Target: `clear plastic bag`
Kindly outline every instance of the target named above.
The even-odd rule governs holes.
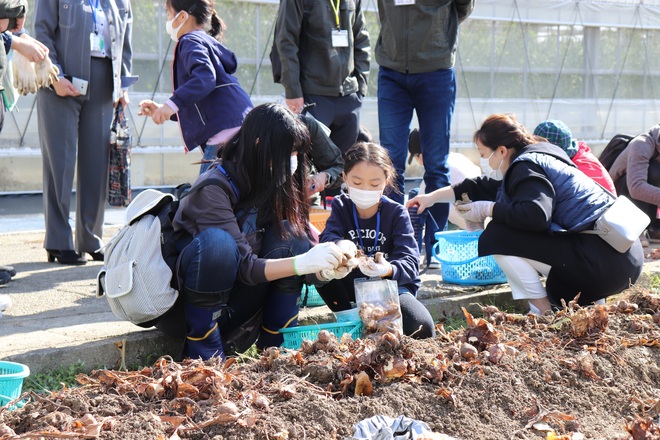
[[[355,295],[360,317],[364,325],[364,334],[368,336],[371,334],[383,334],[389,332],[395,333],[399,335],[403,335],[402,318],[399,300],[398,284],[394,280],[357,278],[354,282]]]

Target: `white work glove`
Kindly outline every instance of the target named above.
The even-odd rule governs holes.
[[[318,272],[316,275],[319,280],[327,282],[333,280],[337,279],[341,279],[347,276],[353,269],[346,266],[342,266],[335,269],[324,269]]]
[[[36,93],[37,89],[36,76],[34,68],[34,64],[25,57],[19,52],[15,51],[12,56],[12,72],[14,76],[14,86],[20,94],[24,96],[30,93]]]
[[[357,248],[354,242],[347,240],[340,240],[336,243],[342,253],[342,261],[340,267],[333,269],[324,269],[317,273],[317,278],[322,281],[329,281],[346,277],[358,264],[357,253]]]
[[[343,255],[341,249],[334,243],[328,242],[316,245],[306,253],[294,257],[293,262],[294,271],[296,275],[303,275],[315,273],[325,269],[333,270],[339,267],[342,261]]]
[[[355,268],[358,264],[357,254],[358,250],[354,242],[347,240],[340,240],[336,243],[342,252],[345,259],[341,262],[343,262],[342,266],[345,266],[349,268],[349,272]]]
[[[43,60],[34,63],[34,67],[36,79],[36,84],[38,88],[44,88],[49,87],[53,83],[59,81],[58,75],[60,74],[58,67],[54,65],[47,55]]]
[[[478,201],[469,203],[456,205],[457,210],[461,216],[466,222],[470,222],[483,224],[485,219],[492,216],[493,207],[496,202],[488,201]]]
[[[381,277],[386,276],[390,273],[392,269],[392,265],[386,261],[382,252],[377,252],[373,259],[369,258],[362,259],[359,264],[360,271],[365,275],[369,277]]]

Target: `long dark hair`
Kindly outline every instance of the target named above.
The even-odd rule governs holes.
[[[239,181],[247,187],[241,189],[241,199],[238,207],[259,207],[258,219],[273,224],[288,220],[291,231],[298,235],[308,234],[308,205],[306,201],[305,168],[305,157],[310,147],[309,131],[304,123],[286,107],[279,104],[270,103],[257,106],[248,113],[239,131],[220,152],[223,162],[230,161],[235,163]],[[299,164],[294,176],[290,175],[291,155],[298,152]]]
[[[496,150],[500,146],[504,146],[508,149],[514,149],[516,153],[513,155],[512,159],[516,157],[524,147],[534,143],[541,142],[545,140],[528,132],[526,128],[520,123],[513,114],[492,114],[483,123],[480,129],[475,132],[473,139],[475,143],[478,141],[483,145],[492,150]]]
[[[170,7],[176,12],[183,11],[194,17],[198,25],[205,25],[210,22],[210,27],[208,34],[221,41],[222,35],[226,28],[225,24],[220,18],[214,8],[214,0],[166,0],[166,5]]]

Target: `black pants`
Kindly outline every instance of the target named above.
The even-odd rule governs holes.
[[[625,174],[615,181],[615,186],[618,195],[623,195],[629,198],[636,206],[647,214],[651,220],[650,229],[660,229],[660,219],[656,219],[657,213],[658,205],[634,199],[630,194],[627,184],[627,175]],[[656,160],[652,160],[649,165],[647,180],[648,184],[658,187],[660,187],[660,163]]]

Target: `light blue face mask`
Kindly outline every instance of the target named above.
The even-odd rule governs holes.
[[[495,152],[494,150],[488,158],[480,157],[480,165],[482,172],[484,176],[489,177],[496,180],[503,180],[503,174],[501,170],[501,167],[504,159],[501,160],[499,165],[497,169],[493,169],[490,165],[489,161]]]

